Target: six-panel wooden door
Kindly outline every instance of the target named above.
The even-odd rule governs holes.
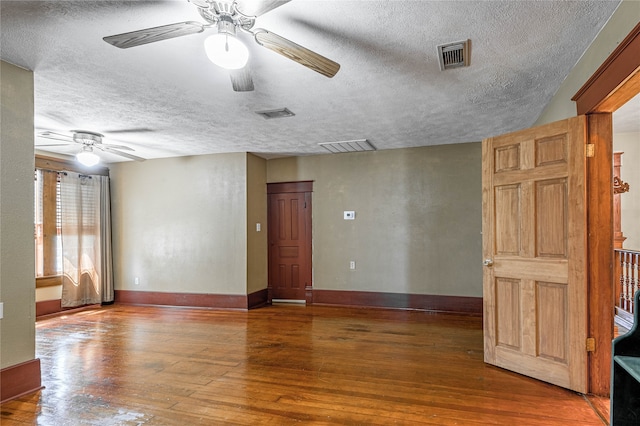
[[[311,182],[294,182],[288,183],[268,184],[268,191],[269,276],[268,289],[270,299],[307,300],[307,293],[311,294]]]
[[[587,354],[585,346],[587,335],[587,318],[585,172],[586,118],[582,116],[538,127],[483,140],[483,244],[484,350],[485,362],[579,392],[587,392]]]

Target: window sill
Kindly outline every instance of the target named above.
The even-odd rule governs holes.
[[[62,285],[62,277],[63,276],[59,275],[58,276],[54,276],[36,277],[36,288],[40,288],[56,286]]]

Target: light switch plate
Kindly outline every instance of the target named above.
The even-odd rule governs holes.
[[[355,211],[344,211],[344,220],[354,220],[355,218]]]
[[[4,318],[3,317],[3,304],[4,303],[0,302],[0,319]]]

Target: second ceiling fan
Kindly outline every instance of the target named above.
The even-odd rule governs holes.
[[[104,37],[103,40],[112,45],[123,49],[201,32],[216,26],[218,32],[205,40],[205,48],[207,55],[212,62],[229,70],[234,91],[252,91],[254,87],[247,61],[248,53],[246,47],[236,38],[238,30],[251,34],[258,44],[330,78],[338,72],[340,65],[334,61],[265,29],[253,28],[257,17],[291,1],[289,0],[245,0],[225,1],[203,0],[187,0],[197,7],[200,14],[207,23],[205,24],[193,21],[182,22]]]

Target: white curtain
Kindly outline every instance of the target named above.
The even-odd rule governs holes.
[[[103,270],[102,259],[100,197],[101,182],[98,176],[90,177],[71,172],[65,172],[60,179],[60,199],[62,234],[63,269],[62,307],[74,307],[91,304],[99,304],[102,300],[102,278]]]

